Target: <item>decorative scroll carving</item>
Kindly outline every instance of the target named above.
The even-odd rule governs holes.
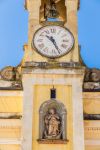
[[[9,81],[14,81],[19,80],[20,77],[16,67],[12,67],[10,66],[8,67],[7,67],[3,69],[2,69],[0,74],[2,78],[3,79]]]
[[[86,69],[85,78],[84,79],[84,83],[83,87],[84,91],[100,91],[100,70],[98,69],[94,69],[96,68],[92,69]]]
[[[0,75],[1,79],[0,83],[0,87],[1,91],[3,89],[22,89],[22,86],[21,77],[18,71],[18,68],[17,67],[13,67],[9,66],[1,70]]]
[[[40,124],[39,137],[39,141],[50,140],[66,140],[66,116],[67,118],[66,114],[66,110],[63,104],[59,102],[56,100],[50,100],[45,102],[41,105],[40,110],[40,118],[39,120]]]
[[[83,87],[84,91],[100,91],[100,82],[97,83],[93,82],[85,82]]]
[[[100,82],[100,70],[98,69],[92,68],[94,69],[86,69],[86,72],[84,81],[87,82]]]

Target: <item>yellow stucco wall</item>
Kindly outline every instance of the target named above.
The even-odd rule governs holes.
[[[86,145],[85,150],[100,150],[100,146],[87,146]]]
[[[85,140],[100,140],[100,120],[85,120],[84,123],[84,128],[85,130],[84,129]]]
[[[9,145],[0,145],[0,150],[20,150],[20,145],[11,145],[7,144]]]
[[[15,127],[11,128],[13,127],[6,128],[8,127],[4,127],[0,128],[0,139],[4,138],[2,139],[6,138],[4,139],[12,139],[13,138],[20,139],[21,135],[21,128]]]
[[[100,92],[84,92],[83,95],[83,101],[84,113],[91,114],[100,114]]]
[[[22,97],[20,96],[8,96],[4,95],[6,96],[0,96],[0,113],[12,113],[10,112],[15,113],[22,113]]]
[[[61,150],[65,150],[67,149],[72,150],[73,148],[72,133],[73,135],[72,127],[72,123],[71,123],[73,118],[72,117],[72,104],[71,91],[72,93],[71,89],[71,86],[64,86],[59,85],[55,86],[55,87],[57,91],[57,100],[60,100],[65,106],[67,110],[67,115],[68,113],[66,120],[67,118],[67,139],[70,141],[66,144],[39,144],[37,141],[37,140],[39,137],[39,109],[41,105],[44,101],[48,100],[48,99],[50,96],[50,88],[53,88],[49,85],[37,85],[33,88],[35,89],[34,94],[35,94],[34,107],[35,108],[33,114],[34,114],[33,117],[33,123],[34,121],[33,126],[33,150],[43,150],[45,149],[52,150],[50,149],[54,150],[56,149]]]
[[[84,127],[85,143],[88,139],[88,145],[85,146],[85,150],[100,150],[100,142],[99,144],[100,138],[100,120],[85,120],[84,123]],[[100,92],[84,92],[83,95],[83,99],[84,113],[91,114],[100,114]],[[98,144],[95,142],[98,141]]]
[[[19,144],[15,144],[13,144],[14,140],[15,142],[18,140],[20,141],[21,137],[21,120],[19,119],[0,119],[0,150],[20,150],[20,146]],[[22,91],[13,91],[15,90],[11,91],[3,90],[4,91],[0,91],[0,116],[3,117],[3,116],[5,117],[10,115],[12,116],[18,114],[22,114],[22,99],[23,99],[22,95]]]
[[[67,129],[67,135],[68,143],[64,144],[39,144],[37,140],[39,137],[39,109],[41,105],[44,101],[49,100],[50,94],[50,88],[53,88],[49,85],[35,85],[33,90],[34,94],[34,99],[33,104],[34,102],[33,115],[33,150],[73,150],[73,132],[72,128],[73,124],[73,120],[72,116],[73,112],[72,105],[72,86],[56,85],[55,87],[57,91],[57,100],[61,101],[65,106],[67,110],[67,126],[66,131]],[[27,0],[27,6],[29,13],[29,17],[28,38],[28,42],[24,47],[25,51],[22,66],[27,61],[35,61],[39,62],[46,61],[50,61],[49,59],[38,54],[35,49],[32,48],[32,42],[33,36],[37,29],[38,29],[42,26],[39,23],[39,15],[40,1],[36,0]],[[75,44],[72,50],[66,55],[62,57],[57,59],[57,61],[62,62],[70,62],[70,60],[77,62],[79,61],[78,37],[77,26],[77,0],[66,0],[67,10],[67,23],[64,25],[73,33],[75,40]],[[23,97],[21,97],[18,91],[14,96],[13,91],[9,91],[9,93],[6,92],[0,96],[0,113],[22,113]],[[90,93],[83,93],[83,100],[84,112],[90,114],[100,114],[100,93],[95,93],[88,92]],[[84,126],[85,140],[100,140],[100,121],[84,121]],[[0,126],[0,139],[4,138],[7,139],[21,139],[21,126],[13,126],[13,122],[10,120],[8,120],[11,123],[8,128],[7,122],[7,119],[5,125],[7,126]],[[12,144],[0,144],[0,150],[21,150],[20,145]],[[100,150],[100,146],[96,146],[86,145],[85,149],[88,150]],[[39,78],[37,75],[37,79],[39,79],[40,75]],[[57,76],[54,77],[57,78]],[[76,104],[77,106],[77,101]]]
[[[73,150],[73,143],[72,136],[73,132],[72,129],[72,125],[71,123],[73,119],[72,116],[72,97],[71,99],[72,93],[72,88],[71,86],[57,85],[55,87],[57,90],[57,100],[61,101],[65,106],[67,110],[67,139],[70,141],[66,144],[44,144],[40,144],[36,141],[39,137],[39,109],[41,105],[44,101],[49,100],[48,98],[50,97],[50,88],[52,88],[52,86],[48,85],[35,85],[34,88],[34,92],[35,96],[34,103],[33,118],[33,149],[40,150],[48,149],[56,150],[54,149],[62,150],[66,150],[66,148],[72,150]],[[23,97],[18,94],[18,97],[17,95],[13,95],[13,96],[4,94],[3,96],[0,96],[0,113],[22,113],[22,107]],[[91,114],[100,114],[100,92],[97,93],[93,92],[85,93],[84,91],[83,96],[84,112]],[[14,127],[13,120],[14,119],[8,120],[8,121],[9,123],[10,121],[9,127],[5,126],[3,127],[2,125],[0,128],[0,139],[20,139],[21,137],[21,124],[17,123],[15,124],[19,126]],[[95,121],[97,120],[92,121],[86,120],[85,122],[84,120],[84,125],[85,141],[88,140],[100,140],[100,121]],[[10,144],[6,145],[8,144],[2,145],[1,143],[0,148],[0,150],[20,150],[20,146],[15,144],[15,145]],[[85,148],[87,150],[100,150],[100,147],[96,145],[95,145],[91,147],[91,145],[86,145]],[[0,121],[1,123],[4,121],[6,121],[5,124],[7,124],[7,121],[7,120],[3,120],[3,121]]]

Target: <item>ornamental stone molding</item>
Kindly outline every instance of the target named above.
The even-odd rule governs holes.
[[[18,72],[16,67],[9,66],[4,68],[3,68],[0,73],[2,79],[8,81],[16,81],[20,79],[20,77],[19,72]]]
[[[100,70],[95,68],[92,69],[86,68],[86,70],[84,78],[83,91],[88,92],[92,92],[90,91],[95,92],[97,91],[98,93],[100,90]]]
[[[15,89],[22,89],[21,75],[18,70],[18,67],[15,67],[10,66],[3,68],[0,72],[0,90],[3,90],[12,89],[10,90]]]

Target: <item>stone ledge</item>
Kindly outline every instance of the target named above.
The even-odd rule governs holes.
[[[54,69],[63,68],[82,68],[83,67],[80,63],[76,62],[56,62],[55,59],[50,59],[49,62],[35,62],[33,61],[29,62],[25,62],[25,66],[24,64],[23,68],[33,68],[37,69],[35,68],[40,69],[38,68],[42,69],[40,68],[45,69],[50,69],[54,68],[52,69],[56,68]]]
[[[100,120],[100,114],[84,114],[84,120]]]
[[[17,87],[19,88],[15,87],[0,87],[0,90],[7,90],[14,91],[12,90],[16,91],[14,90],[19,91],[23,91],[23,88]]]
[[[57,140],[59,139],[55,140],[51,140],[45,139],[41,140],[39,139],[37,140],[39,144],[66,144],[70,141],[68,140]]]

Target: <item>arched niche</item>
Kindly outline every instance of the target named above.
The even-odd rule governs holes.
[[[59,14],[59,16],[54,20],[59,21],[66,22],[67,19],[66,12],[65,0],[54,0],[55,4],[56,4],[56,8]],[[45,16],[45,7],[49,5],[50,1],[51,0],[41,0],[40,14],[40,22],[42,22],[46,21]]]
[[[67,119],[67,112],[65,107],[64,104],[59,101],[55,100],[51,100],[53,99],[46,101],[40,106],[39,115],[39,140],[52,139],[57,140],[57,139],[61,140],[65,140],[67,139],[66,135]],[[48,132],[46,127],[45,120],[46,117],[49,118],[49,122],[50,121],[50,117],[52,116],[54,116],[47,112],[51,110],[51,109],[55,109],[56,110],[55,115],[58,120],[57,120],[60,126],[59,130],[59,134],[58,132],[57,136],[48,136],[44,133],[47,132]],[[52,125],[50,128],[50,123],[49,125],[48,121],[47,119],[48,126],[48,130],[52,128]],[[56,121],[56,125],[55,130],[52,131],[55,131],[56,130],[56,126],[57,128],[58,126]]]

